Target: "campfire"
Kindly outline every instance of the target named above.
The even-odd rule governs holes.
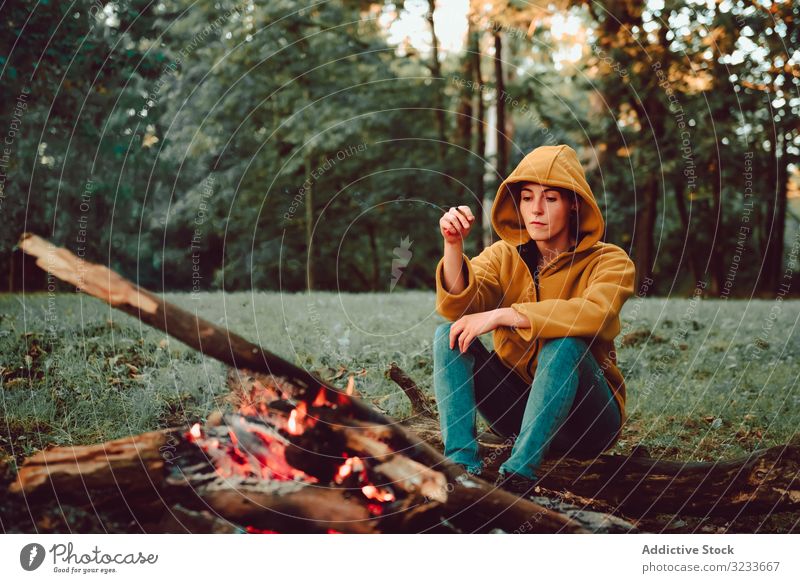
[[[418,472],[410,480],[391,459],[394,455],[389,445],[381,441],[382,436],[377,427],[371,430],[357,423],[351,416],[352,425],[342,425],[341,409],[348,404],[328,400],[325,388],[321,386],[310,407],[304,400],[295,402],[275,396],[260,383],[255,383],[249,404],[243,406],[240,414],[216,415],[204,426],[196,423],[183,435],[184,439],[198,448],[194,455],[187,456],[191,465],[181,463],[180,472],[194,482],[205,481],[209,468],[213,468],[216,480],[232,488],[252,480],[282,481],[342,490],[350,498],[363,504],[374,517],[421,494],[431,499],[443,500],[446,483],[424,466],[403,469]]]

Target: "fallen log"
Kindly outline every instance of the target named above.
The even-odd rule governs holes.
[[[135,500],[140,497],[148,495],[155,483],[160,483],[165,463],[169,456],[165,456],[167,444],[176,440],[176,430],[161,430],[123,438],[101,444],[76,447],[58,447],[39,451],[25,460],[9,488],[10,494],[23,495],[30,502],[55,499],[67,502],[103,504],[106,498]]]
[[[67,249],[57,247],[38,236],[25,232],[17,243],[20,249],[36,258],[36,265],[64,282],[74,285],[76,289],[97,298],[122,311],[140,319],[147,324],[175,337],[194,349],[237,368],[243,368],[291,378],[293,382],[306,389],[318,386],[321,381],[303,369],[246,340],[242,337],[163,300],[154,294],[134,284],[103,265],[92,264],[76,256]]]

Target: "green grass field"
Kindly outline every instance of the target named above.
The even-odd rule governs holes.
[[[162,427],[202,421],[212,410],[223,406],[226,367],[85,295],[0,295],[0,408],[0,455],[16,462],[46,445],[94,443]],[[619,361],[628,385],[628,424],[615,452],[625,453],[638,443],[655,456],[689,460],[729,459],[761,447],[796,441],[800,415],[799,373],[800,335],[796,332],[800,301],[740,301],[631,298],[623,311],[623,332],[618,338]],[[168,294],[167,299],[241,334],[272,351],[312,371],[343,386],[349,373],[356,373],[356,389],[375,406],[397,418],[409,414],[410,407],[402,392],[384,373],[393,360],[432,395],[431,343],[435,327],[443,321],[435,312],[432,293],[342,294],[321,292],[312,294],[251,293]],[[491,348],[490,334],[481,339]]]

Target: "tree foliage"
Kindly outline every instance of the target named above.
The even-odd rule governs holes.
[[[640,282],[651,294],[701,286],[715,296],[777,293],[791,269],[795,216],[790,195],[800,153],[797,4],[755,0],[631,2],[470,2],[468,33],[460,52],[426,51],[421,39],[440,39],[446,25],[434,18],[421,19],[419,39],[390,43],[386,28],[409,11],[443,9],[437,2],[391,3],[336,0],[321,3],[208,1],[25,1],[3,4],[0,49],[3,139],[13,133],[2,162],[2,246],[10,250],[23,229],[37,231],[152,288],[199,290],[209,288],[360,291],[431,287],[442,244],[436,222],[444,209],[459,203],[490,208],[494,187],[525,153],[542,144],[569,143],[580,152],[608,224],[606,239],[627,248],[636,261]],[[5,253],[0,272],[8,275],[8,289],[46,285],[41,274],[23,263],[19,253]],[[466,248],[473,255],[484,245],[479,234]],[[563,33],[568,18],[580,24]]]

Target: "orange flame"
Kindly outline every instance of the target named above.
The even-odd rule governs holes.
[[[312,403],[312,406],[319,407],[325,406],[327,402],[325,395],[325,388],[321,386],[319,391],[316,397]]]
[[[352,473],[351,466],[346,463],[340,466],[337,474],[337,479],[341,480],[345,478]]]
[[[191,427],[190,432],[191,437],[195,439],[199,439],[202,435],[201,429],[199,423],[196,423]]]
[[[305,420],[307,409],[305,402],[301,401],[291,412],[287,425],[287,431],[292,435],[299,435],[303,433],[303,421]]]
[[[355,472],[359,472],[363,470],[363,462],[356,456],[344,460],[346,461],[339,467],[335,480],[337,483],[341,483],[345,478]]]
[[[390,502],[394,500],[394,495],[390,492],[385,490],[381,490],[371,484],[368,484],[362,487],[362,491],[367,498],[375,499],[381,501],[386,502]]]

